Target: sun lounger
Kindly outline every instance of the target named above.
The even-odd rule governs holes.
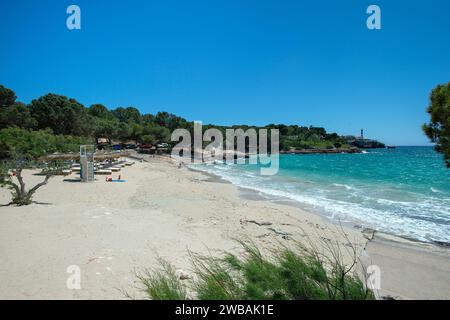
[[[106,169],[102,169],[95,171],[95,174],[102,175],[108,175],[112,174],[112,170]]]

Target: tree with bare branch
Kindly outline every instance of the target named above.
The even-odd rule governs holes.
[[[59,163],[55,162],[51,164],[43,163],[36,163],[23,159],[19,160],[10,160],[5,162],[0,165],[0,187],[11,189],[12,196],[12,200],[8,205],[24,206],[33,203],[32,197],[38,189],[47,184],[51,177],[62,173],[63,166]],[[42,173],[45,179],[28,190],[27,191],[23,176],[23,170],[32,167],[42,167]]]

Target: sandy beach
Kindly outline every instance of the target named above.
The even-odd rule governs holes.
[[[179,269],[189,273],[188,250],[205,254],[219,254],[224,250],[239,253],[241,249],[234,239],[249,239],[266,248],[272,248],[278,245],[294,245],[295,241],[309,241],[319,244],[324,241],[335,241],[344,247],[349,245],[348,239],[358,248],[358,252],[365,262],[378,265],[381,270],[381,289],[377,295],[409,299],[444,299],[450,297],[450,249],[409,241],[392,236],[375,234],[375,237],[356,228],[344,227],[345,236],[339,226],[318,215],[310,213],[295,206],[265,200],[255,195],[251,196],[233,185],[202,173],[179,167],[166,158],[147,158],[148,162],[136,162],[133,166],[123,168],[121,174],[126,183],[107,183],[101,175],[95,183],[83,183],[66,181],[74,176],[52,178],[47,186],[40,188],[33,199],[40,203],[25,207],[0,207],[0,299],[126,299],[128,295],[135,298],[145,298],[135,275],[136,271],[157,266],[158,257],[165,259]],[[71,265],[79,266],[81,271],[81,290],[69,290],[66,285],[68,276],[67,269]],[[25,180],[28,186],[38,182],[43,178],[27,171]],[[0,204],[9,202],[9,190],[0,189]]]

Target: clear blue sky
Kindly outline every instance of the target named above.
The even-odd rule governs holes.
[[[422,145],[428,143],[419,126],[428,119],[425,111],[430,91],[436,84],[450,82],[450,0],[374,0],[306,1],[238,0],[128,1],[82,0],[25,0],[5,1],[0,2],[0,83],[15,90],[20,100],[26,102],[50,92],[74,97],[87,106],[100,102],[110,108],[134,106],[145,112],[168,111],[189,119],[218,124],[256,124],[279,123],[322,126],[340,134],[357,134],[363,126],[367,136],[379,139],[389,144],[408,145]],[[366,28],[366,7],[371,4],[380,5],[382,12],[382,31],[371,31]],[[82,15],[82,30],[70,32],[66,27],[66,7],[71,4],[80,5]]]

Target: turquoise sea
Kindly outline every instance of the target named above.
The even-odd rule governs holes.
[[[216,164],[212,165],[200,165],[195,168],[215,174],[241,187],[253,189],[269,199],[283,199],[292,201],[308,210],[322,214],[337,221],[348,222],[405,237],[430,242],[436,241],[450,243],[450,169],[446,169],[441,155],[437,154],[432,147],[399,147],[395,149],[373,149],[361,154],[280,155],[280,170],[276,176],[260,176],[259,165]]]

